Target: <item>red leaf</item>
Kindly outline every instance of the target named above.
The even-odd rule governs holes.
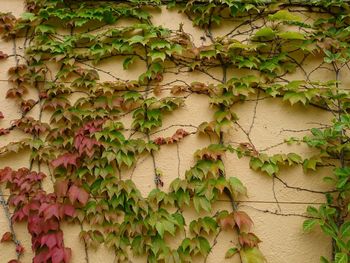
[[[13,171],[10,167],[6,167],[0,170],[0,183],[2,183],[10,181],[12,177]]]
[[[33,259],[33,263],[46,263],[48,258],[50,257],[49,255],[49,251],[45,250],[47,251],[42,251],[37,254]]]
[[[45,234],[47,235],[42,236],[40,241],[41,245],[41,247],[44,245],[46,245],[50,250],[56,246],[59,247],[61,247],[63,242],[63,233],[60,231],[56,233]]]
[[[58,219],[60,218],[59,213],[59,205],[57,204],[52,204],[46,205],[48,204],[42,204],[41,209],[40,207],[39,214],[42,210],[44,214],[44,217],[45,221],[51,218],[56,217]]]
[[[154,143],[158,145],[162,145],[166,143],[165,139],[163,137],[159,137],[155,139],[154,142]]]
[[[8,261],[8,263],[20,263],[20,261],[18,260],[13,259],[13,260]]]
[[[61,262],[67,263],[70,261],[71,257],[71,249],[69,248],[57,248],[57,247],[52,250],[51,251],[51,252],[48,259],[47,257],[47,261],[51,256],[51,262],[54,263],[63,263]]]
[[[73,203],[77,200],[82,204],[84,205],[87,203],[89,196],[89,195],[84,189],[80,188],[75,185],[72,185],[69,190],[68,193],[69,200]]]
[[[3,242],[12,241],[13,237],[12,233],[10,232],[5,232],[2,237],[0,242]]]
[[[61,217],[63,218],[65,216],[73,217],[75,213],[75,209],[74,206],[66,204],[67,205],[62,205],[61,208]]]
[[[63,248],[56,248],[52,250],[51,255],[51,259],[52,263],[60,263],[64,262],[64,259],[65,253]]]
[[[245,232],[249,232],[253,224],[253,222],[251,219],[245,212],[241,211],[237,211],[233,213],[234,219],[240,230],[241,231]]]
[[[69,262],[72,256],[72,252],[70,248],[64,248],[64,262],[67,263]]]
[[[16,252],[19,254],[23,254],[24,250],[24,247],[22,245],[18,244],[16,246]]]
[[[36,235],[40,234],[43,230],[43,227],[47,224],[43,224],[43,218],[38,216],[39,215],[34,215],[30,217],[29,216],[28,223],[28,231],[32,234],[36,234]]]
[[[94,147],[95,145],[99,146],[100,144],[99,142],[92,138],[86,137],[83,135],[80,134],[75,137],[74,144],[75,147],[78,151],[80,155],[85,152],[89,157],[92,157],[94,153]]]
[[[4,117],[3,113],[0,111],[0,119],[3,119]]]
[[[69,166],[67,165],[72,165],[77,166],[77,164],[78,154],[74,153],[67,153],[63,155],[62,155],[55,160],[51,162],[54,168],[58,167],[62,165],[66,168]]]
[[[46,221],[45,222],[44,226],[43,227],[43,232],[46,233],[50,231],[56,231],[60,229],[59,222],[54,218],[52,218]]]

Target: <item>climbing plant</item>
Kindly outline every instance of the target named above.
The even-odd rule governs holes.
[[[306,172],[325,166],[333,167],[333,172],[320,179],[329,182],[331,190],[324,192],[326,202],[318,207],[307,207],[308,218],[302,226],[306,232],[317,226],[332,239],[332,258],[321,257],[322,262],[347,263],[350,259],[349,183],[350,119],[348,112],[350,96],[342,81],[342,72],[349,69],[350,47],[350,5],[345,0],[283,1],[239,1],[235,0],[193,1],[130,0],[124,1],[25,0],[26,11],[19,19],[6,12],[0,15],[0,30],[4,39],[14,43],[14,54],[0,53],[0,59],[15,58],[15,65],[8,69],[9,87],[6,97],[17,102],[21,116],[11,122],[11,126],[0,130],[4,139],[15,129],[28,135],[25,139],[9,143],[0,149],[3,159],[11,152],[30,150],[29,166],[17,170],[6,166],[0,171],[1,203],[9,218],[10,231],[3,234],[1,242],[14,242],[17,256],[12,263],[21,261],[23,248],[13,229],[13,223],[25,221],[32,240],[33,262],[71,262],[72,250],[65,246],[61,222],[68,221],[81,227],[80,237],[86,248],[104,245],[115,252],[115,262],[124,262],[135,256],[146,256],[148,262],[191,262],[196,258],[206,261],[222,231],[229,231],[238,238],[226,253],[226,258],[237,257],[242,263],[267,262],[258,245],[263,238],[253,234],[253,219],[240,207],[240,201],[249,191],[240,180],[225,169],[228,153],[249,159],[251,168],[283,183],[293,189],[278,176],[284,166],[302,166]],[[235,113],[235,106],[260,96],[284,101],[292,106],[296,104],[329,112],[334,119],[324,127],[314,127],[308,136],[288,138],[283,143],[305,145],[313,149],[313,156],[302,156],[293,152],[270,155],[258,149],[238,120],[244,117]],[[165,187],[166,176],[157,165],[156,154],[164,147],[182,144],[190,136],[207,136],[212,143],[200,149],[194,149],[194,161],[191,167]],[[169,137],[157,136],[164,121],[183,107],[192,96],[206,97],[214,115],[200,125],[182,125]],[[152,23],[152,13],[162,11],[165,7],[179,12],[204,34],[205,44],[198,45],[182,23],[175,30]],[[152,159],[153,173],[146,175],[155,187],[145,197],[129,175],[143,158]],[[124,71],[143,68],[133,79],[121,79],[120,72],[104,70],[100,65],[112,58],[117,58]],[[210,83],[180,79],[167,82],[167,76],[186,72],[201,73],[210,78]],[[228,134],[238,128],[246,135],[247,140],[234,144],[228,140]],[[324,68],[331,73],[327,81],[315,80],[312,73]],[[19,55],[16,45],[17,38],[24,38],[24,53]],[[194,208],[197,217],[188,220],[183,212],[190,207]],[[310,72],[305,71],[305,64],[314,58],[318,65]],[[226,23],[231,23],[224,35],[218,35],[214,31]],[[215,205],[223,198],[231,205],[219,210]],[[54,185],[52,193],[42,184],[45,177]],[[241,70],[250,74],[232,74]],[[175,246],[171,239],[181,239]],[[221,76],[212,73],[219,68]],[[301,187],[300,191],[313,191]],[[37,108],[38,116],[32,114]]]

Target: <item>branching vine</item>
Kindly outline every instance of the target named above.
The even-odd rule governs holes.
[[[349,90],[342,83],[344,70],[349,69],[350,51],[350,4],[344,0],[297,1],[270,1],[256,0],[251,2],[231,0],[199,1],[149,0],[108,1],[26,0],[26,11],[19,19],[6,12],[0,15],[0,31],[4,39],[14,43],[13,54],[0,53],[0,59],[15,58],[15,65],[8,70],[10,86],[5,97],[15,100],[20,110],[20,118],[12,121],[10,127],[0,129],[0,136],[8,136],[15,129],[28,135],[26,139],[9,143],[0,149],[1,158],[6,158],[7,153],[30,149],[30,166],[16,170],[6,166],[0,172],[0,183],[5,184],[6,192],[0,191],[0,202],[8,215],[8,204],[14,211],[9,222],[11,231],[3,234],[2,242],[14,241],[18,258],[9,262],[19,262],[23,249],[12,228],[12,223],[26,221],[32,240],[33,262],[70,262],[72,251],[65,246],[60,223],[65,220],[81,226],[80,237],[84,244],[86,262],[90,262],[88,248],[104,244],[115,253],[115,262],[127,262],[137,256],[147,257],[147,262],[191,262],[197,256],[206,262],[223,231],[230,231],[238,239],[226,253],[225,258],[235,257],[243,263],[262,263],[267,261],[259,248],[260,238],[253,233],[253,221],[245,211],[241,201],[247,194],[247,189],[238,178],[227,172],[228,152],[250,160],[250,168],[271,177],[275,201],[280,211],[251,208],[263,213],[306,218],[302,228],[308,232],[317,225],[332,239],[332,258],[321,257],[322,262],[346,263],[350,261],[350,222],[348,215],[350,204],[350,139]],[[251,134],[255,124],[259,102],[266,99],[280,100],[325,111],[334,117],[331,123],[304,130],[282,130],[288,132],[308,134],[303,137],[294,137],[260,150],[254,144]],[[307,215],[282,212],[274,190],[276,181],[290,189],[325,195],[325,203],[307,208]],[[300,165],[306,172],[328,166],[334,169],[324,180],[330,183],[330,190],[324,191],[289,185],[280,175],[282,168]],[[174,123],[164,128],[163,121],[180,111],[193,96],[206,97],[213,112],[208,121],[197,124]],[[151,13],[164,5],[180,12],[203,32],[200,47],[182,24],[175,30],[153,24]],[[193,165],[181,175],[179,146],[191,137],[207,135],[212,143],[195,151]],[[176,146],[177,176],[164,190],[166,176],[157,165],[157,152],[170,145]],[[144,196],[134,182],[136,167],[148,159],[152,161],[154,189]],[[285,144],[303,144],[315,150],[313,156],[302,156],[296,153],[269,154],[269,150]],[[129,80],[122,79],[118,71],[104,69],[102,63],[117,58],[126,72],[144,64],[143,72]],[[244,128],[234,108],[245,102],[253,103],[253,116],[248,128]],[[206,76],[208,83],[181,80],[181,73],[194,73]],[[43,189],[42,182],[46,176],[42,171],[48,171],[55,191],[49,193]],[[233,142],[228,136],[235,128],[245,135],[245,141]],[[314,79],[314,72],[325,69],[332,74],[326,81]],[[24,37],[25,55],[17,54],[16,38]],[[192,220],[187,219],[183,210],[192,206],[198,215]],[[215,30],[226,23],[234,23],[223,35],[216,35]],[[224,199],[230,204],[228,209],[217,210],[214,205]],[[169,237],[181,238],[176,248],[168,242]],[[313,69],[305,66],[310,59],[318,61]],[[168,138],[158,134],[177,128]],[[176,80],[166,81],[167,75],[176,75]],[[27,98],[34,89],[38,98]],[[39,116],[33,117],[34,108],[39,108]],[[232,74],[241,70],[250,74]],[[215,70],[220,70],[222,76],[218,77]]]

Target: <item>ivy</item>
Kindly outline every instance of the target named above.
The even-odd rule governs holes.
[[[25,13],[18,19],[8,13],[0,13],[0,32],[5,40],[15,40],[18,36],[26,37],[25,55],[0,53],[0,59],[16,58],[16,64],[8,69],[9,85],[6,97],[17,102],[20,115],[9,127],[0,129],[0,136],[6,136],[14,130],[22,131],[26,137],[22,140],[11,142],[0,148],[1,156],[30,149],[30,166],[16,170],[8,167],[0,170],[0,183],[4,185],[9,196],[5,206],[9,205],[13,212],[10,222],[26,221],[32,240],[33,262],[70,262],[73,251],[65,247],[61,222],[67,221],[89,227],[81,230],[80,237],[86,248],[104,245],[114,252],[116,262],[130,261],[134,256],[147,257],[147,262],[192,262],[195,257],[206,261],[224,230],[236,238],[224,258],[238,258],[243,263],[262,263],[267,261],[258,246],[265,239],[254,234],[253,220],[240,205],[249,191],[239,178],[226,169],[226,162],[231,162],[232,154],[249,159],[250,168],[275,179],[288,166],[302,167],[305,173],[329,166],[334,168],[324,179],[332,190],[323,192],[283,185],[299,190],[323,193],[326,201],[318,207],[309,206],[303,228],[307,233],[318,226],[332,241],[332,258],[321,257],[321,262],[349,262],[350,248],[349,244],[350,224],[348,217],[350,183],[349,152],[350,94],[343,86],[340,72],[349,66],[349,4],[345,1],[254,1],[250,3],[233,0],[195,1],[161,1],[157,0],[99,1],[27,0]],[[255,98],[257,104],[260,99],[280,99],[292,107],[296,105],[305,110],[312,107],[331,113],[334,120],[323,126],[313,128],[301,138],[286,139],[286,143],[303,144],[313,150],[309,157],[293,152],[272,154],[256,147],[250,137],[250,131],[243,130],[235,107]],[[191,137],[205,135],[212,143],[194,151],[193,162],[186,172],[170,182],[157,164],[157,157],[165,147],[178,147]],[[214,114],[198,125],[181,125],[165,136],[157,134],[179,125],[162,126],[184,108],[188,99],[195,95],[206,98]],[[152,24],[152,15],[164,4],[186,15],[197,29],[203,31],[202,46],[196,46],[192,35],[180,24],[178,30]],[[153,175],[139,170],[145,178],[150,176],[155,188],[147,194],[141,193],[132,177],[138,165],[148,158],[152,161]],[[105,61],[116,57],[124,71],[131,72],[138,66],[143,65],[143,70],[124,81],[116,70],[108,71],[99,68]],[[185,72],[202,73],[210,78],[206,84],[191,78],[191,84],[180,78],[166,83],[169,74],[178,75]],[[14,242],[18,258],[9,262],[20,262],[23,249],[12,230],[2,235],[1,242]],[[239,26],[221,37],[214,35],[214,30],[233,20]],[[326,69],[334,76],[326,81],[314,80],[311,75],[318,69]],[[239,128],[246,136],[248,141],[233,143],[227,137]],[[310,57],[320,58],[321,64],[308,74],[304,67]],[[47,176],[51,180],[54,191],[48,194],[41,186]],[[217,202],[227,202],[231,207],[218,211]],[[189,220],[183,212],[193,208],[194,217]],[[250,71],[240,77],[231,74],[237,70]],[[211,73],[213,69],[221,69],[221,78]],[[34,108],[39,108],[39,117],[33,117]],[[180,238],[175,246],[168,240]],[[50,176],[40,172],[43,165]],[[27,97],[36,90],[37,98]],[[309,19],[304,19],[305,13],[312,14]],[[0,120],[8,117],[0,112]]]

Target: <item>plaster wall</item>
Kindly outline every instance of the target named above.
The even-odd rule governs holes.
[[[224,159],[228,175],[238,177],[248,188],[248,198],[242,200],[241,207],[248,212],[254,222],[254,231],[262,241],[260,247],[269,263],[318,263],[320,255],[330,256],[331,242],[318,230],[304,234],[301,228],[307,205],[323,202],[323,195],[299,191],[285,188],[281,183],[265,175],[250,170],[248,159],[238,159],[235,155],[227,154]],[[328,123],[331,117],[328,113],[312,107],[292,106],[280,99],[264,98],[263,94],[235,107],[242,129],[235,128],[225,140],[235,143],[247,141],[247,136],[242,130],[249,132],[250,138],[258,149],[270,154],[295,151],[307,156],[311,154],[310,149],[283,144],[270,148],[269,147],[281,143],[286,138],[294,136],[302,136],[308,132],[306,130],[318,124]],[[186,171],[193,163],[193,154],[195,150],[204,147],[211,142],[208,138],[196,135],[188,137],[177,145],[166,146],[155,156],[157,165],[164,173],[164,189],[167,189],[171,181]],[[152,136],[155,138],[159,136],[171,136],[178,127],[173,125],[192,125],[197,126],[202,122],[210,120],[213,112],[209,105],[207,97],[193,94],[186,101],[185,106],[176,111],[176,114],[169,114],[164,120],[163,127],[169,128]],[[326,190],[327,186],[320,178],[330,172],[330,168],[324,168],[322,172],[304,174],[301,167],[282,170],[281,176],[288,184],[296,187],[301,186],[316,190]],[[16,62],[11,56],[9,59],[0,62],[0,109],[6,117],[0,123],[0,127],[8,127],[11,120],[21,116],[13,100],[4,99],[8,87],[6,70]],[[191,22],[177,12],[165,10],[154,14],[153,21],[157,24],[176,29],[180,22],[184,22],[184,31],[191,32],[197,45],[203,44],[203,32],[191,26]],[[131,176],[143,194],[146,195],[154,188],[152,159],[140,159],[135,171],[126,171],[125,178]],[[72,248],[73,254],[72,263],[86,263],[83,243],[79,241],[80,227],[65,223],[63,227],[66,246]],[[238,258],[224,260],[225,253],[235,239],[234,233],[226,232],[219,236],[217,244],[206,261],[211,263],[228,262],[238,262]],[[28,152],[20,152],[0,159],[0,167],[9,166],[16,168],[29,166]],[[26,249],[22,262],[29,263],[32,257],[30,237],[24,224],[15,224],[15,232]],[[102,66],[106,71],[115,72],[124,79],[132,79],[138,72],[138,66],[128,71],[123,70],[121,64],[115,60],[106,60]],[[90,263],[114,263],[114,254],[102,247],[96,250],[89,250]],[[22,0],[0,0],[0,12],[11,12],[18,17],[23,10]],[[212,82],[207,76],[196,73],[184,73],[176,76],[168,74],[167,81],[178,79]],[[15,254],[12,244],[0,243],[0,263],[5,263],[14,258]],[[0,138],[0,147],[12,141],[17,141],[25,135],[14,131],[9,135]],[[4,211],[0,206],[0,234],[9,230],[9,224]],[[0,41],[0,50],[13,55],[13,43]],[[313,75],[314,79],[332,78],[321,70]],[[23,39],[17,39],[17,53],[23,53]],[[196,216],[192,208],[184,213],[190,218]],[[229,206],[229,202],[221,202],[217,209]],[[109,80],[111,76],[101,73],[101,80]],[[227,27],[213,33],[218,34],[230,29],[230,24]],[[136,258],[131,262],[147,262],[142,258]],[[233,76],[247,73],[248,72],[229,72]],[[49,192],[52,186],[48,182],[45,186]],[[194,131],[194,128],[188,127],[187,131]],[[32,115],[38,114],[38,110],[34,110]],[[219,76],[221,72],[213,72]]]

